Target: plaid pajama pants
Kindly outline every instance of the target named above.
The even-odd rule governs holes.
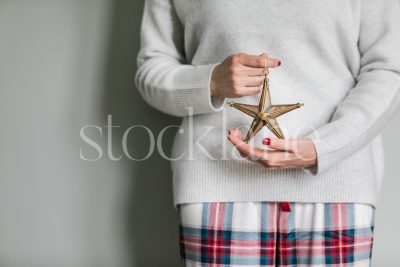
[[[179,244],[182,265],[187,267],[204,266],[342,266],[366,267],[371,265],[375,211],[374,207],[366,204],[338,203],[290,203],[292,210],[288,212],[281,209],[278,202],[214,202],[178,204],[179,232]]]

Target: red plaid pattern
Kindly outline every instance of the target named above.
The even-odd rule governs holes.
[[[359,267],[370,266],[372,251],[375,209],[371,205],[343,203],[291,203],[292,210],[284,213],[277,202],[206,202],[200,203],[180,204],[178,208],[181,258],[184,266],[348,266]]]

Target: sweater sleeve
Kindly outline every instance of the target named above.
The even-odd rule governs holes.
[[[181,117],[193,114],[209,113],[218,111],[223,109],[226,99],[222,97],[215,97],[210,95],[210,84],[212,71],[217,64],[195,65],[188,64],[185,57],[184,48],[183,27],[178,18],[175,9],[171,0],[145,0],[144,10],[141,27],[141,45],[137,60],[137,71],[135,75],[135,80],[136,86],[146,102],[153,107],[165,113],[175,116]]]
[[[394,115],[400,106],[400,8],[398,0],[387,0],[383,1],[369,0],[363,0],[362,6],[359,39],[358,45],[361,57],[359,74],[356,78],[356,86],[351,89],[346,97],[337,107],[329,123],[320,127],[307,136],[314,142],[317,154],[317,164],[308,168],[302,168],[309,174],[316,175],[334,166],[354,153],[369,143],[378,135],[380,131]]]

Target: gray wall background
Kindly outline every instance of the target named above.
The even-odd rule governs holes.
[[[143,0],[0,0],[0,240],[0,266],[9,267],[102,267],[160,267],[179,266],[179,255],[177,218],[172,205],[171,176],[168,162],[155,153],[146,161],[134,162],[123,156],[121,160],[109,160],[107,153],[107,131],[105,127],[108,113],[112,115],[114,128],[111,140],[114,156],[121,156],[121,135],[128,127],[138,124],[146,125],[156,133],[168,125],[179,123],[178,119],[160,113],[145,104],[134,87],[135,65]],[[400,114],[384,128],[386,173],[378,209],[374,251],[374,266],[398,266],[400,262],[398,257],[400,233],[396,227],[400,223],[398,190],[399,186]],[[103,127],[102,137],[97,131],[88,132],[91,138],[102,144],[104,154],[101,160],[94,162],[82,161],[79,156],[81,146],[86,157],[97,155],[79,137],[80,128],[89,123]],[[147,153],[146,132],[137,130],[129,138],[129,149],[133,156],[140,157]],[[173,132],[166,134],[166,153],[170,150]]]

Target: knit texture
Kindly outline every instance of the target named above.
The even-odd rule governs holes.
[[[171,158],[173,177],[174,204],[213,201],[286,201],[309,202],[352,202],[376,205],[384,172],[384,161],[380,131],[394,115],[400,106],[400,8],[398,0],[343,0],[331,1],[305,0],[300,3],[293,1],[259,0],[146,0],[141,29],[141,47],[137,60],[138,69],[135,78],[136,86],[147,103],[164,113],[182,117],[181,130],[176,133]],[[240,127],[245,135],[252,118],[224,104],[228,101],[238,100],[210,96],[210,82],[213,68],[229,56],[240,52],[255,55],[265,53],[282,61],[282,67],[270,70],[270,91],[273,104],[304,103],[303,107],[277,118],[286,138],[309,137],[314,142],[317,153],[317,165],[307,168],[285,169],[269,171],[260,165],[241,158],[226,137],[228,129]],[[252,140],[251,145],[262,146],[262,138],[273,134],[264,128]],[[258,104],[259,95],[240,98],[241,103]]]

